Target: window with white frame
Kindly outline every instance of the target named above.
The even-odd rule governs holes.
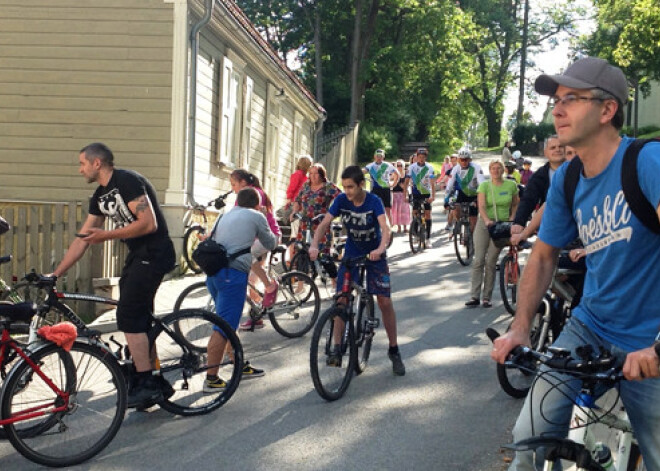
[[[242,148],[243,150],[242,155],[243,158],[242,167],[248,167],[250,158],[251,150],[252,126],[252,104],[254,88],[254,83],[252,78],[246,75],[245,82],[245,101],[244,117],[243,121],[244,125],[243,143]]]
[[[240,75],[234,68],[232,61],[228,58],[224,56],[223,61],[222,75],[221,78],[222,82],[221,111],[219,145],[219,159],[223,164],[230,165],[238,165],[238,154],[239,116],[239,107],[241,87],[241,79]]]

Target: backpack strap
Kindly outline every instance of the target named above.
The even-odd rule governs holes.
[[[579,157],[575,156],[568,165],[564,181],[564,190],[566,202],[572,214],[573,214],[573,207],[576,188],[583,170],[583,165]]]
[[[632,142],[627,149],[624,155],[622,164],[621,181],[623,192],[630,209],[635,216],[651,231],[660,235],[660,223],[656,210],[643,193],[639,184],[637,163],[640,152],[643,146],[649,142],[660,142],[660,138],[652,139],[637,139]]]
[[[251,252],[251,246],[240,250],[230,255],[228,255],[228,259],[231,260],[232,260],[238,257]]]

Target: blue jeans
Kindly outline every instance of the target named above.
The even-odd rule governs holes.
[[[541,368],[540,375],[526,399],[513,431],[514,442],[540,435],[563,438],[567,436],[573,403],[572,399],[579,393],[581,385],[579,380],[570,380],[571,376],[553,373],[542,375],[549,370]],[[619,386],[622,400],[639,444],[646,468],[650,471],[660,471],[660,378],[638,381],[620,381]],[[591,344],[596,352],[601,348],[611,351],[621,365],[624,361],[626,352],[599,338],[577,319],[571,318],[553,346],[569,350],[575,355],[575,348],[587,344]],[[528,471],[541,470],[543,466],[544,449],[538,449],[535,457],[533,452],[517,452],[508,471]],[[567,382],[558,389],[552,385]],[[561,464],[556,464],[554,471],[561,470]],[[597,394],[601,395],[607,390],[603,387]]]
[[[229,323],[232,328],[236,330],[239,324],[246,298],[246,294],[248,283],[248,273],[230,268],[225,268],[220,270],[213,276],[207,277],[206,283],[211,295],[214,300],[217,314]]]

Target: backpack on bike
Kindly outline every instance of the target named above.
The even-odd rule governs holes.
[[[644,145],[650,142],[660,142],[660,137],[650,139],[635,139],[628,147],[623,158],[621,176],[621,183],[625,198],[633,214],[651,231],[660,235],[660,223],[656,210],[643,193],[639,184],[637,164],[639,153]],[[576,188],[584,166],[577,155],[569,164],[565,176],[564,191],[567,204],[573,213],[573,207]]]

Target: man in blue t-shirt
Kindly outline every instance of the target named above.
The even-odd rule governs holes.
[[[521,281],[516,315],[509,332],[495,340],[491,357],[502,364],[513,347],[529,343],[530,328],[538,305],[550,282],[560,248],[579,235],[587,253],[587,274],[582,298],[554,345],[574,352],[578,347],[589,343],[597,351],[610,350],[623,367],[623,372],[627,380],[620,383],[620,394],[648,469],[660,469],[660,377],[659,365],[660,292],[657,288],[658,268],[660,264],[660,237],[645,227],[630,210],[621,186],[622,156],[632,140],[618,135],[623,122],[623,107],[628,97],[627,81],[621,70],[600,59],[588,57],[576,61],[561,75],[541,75],[534,84],[538,93],[552,96],[554,124],[561,144],[575,147],[584,167],[575,191],[573,208],[568,208],[564,192],[565,164],[557,170],[551,184],[538,240],[528,261]],[[536,383],[514,428],[515,442],[535,435],[566,437],[574,397],[555,386],[567,380],[567,375],[554,374]],[[650,143],[641,150],[637,165],[639,183],[644,195],[660,215],[660,185],[656,182],[660,171],[660,144]],[[510,470],[533,470],[535,465],[532,452],[517,452]],[[541,451],[537,456],[536,467],[544,457]]]
[[[325,233],[334,218],[339,216],[348,234],[343,259],[350,259],[367,254],[370,262],[367,266],[367,289],[370,294],[376,295],[377,302],[382,314],[383,321],[389,342],[388,355],[393,365],[393,374],[400,376],[405,375],[405,368],[398,348],[397,337],[396,318],[391,296],[389,267],[385,255],[390,235],[382,199],[364,190],[365,178],[360,166],[348,166],[341,175],[344,192],[335,198],[322,222],[317,229],[309,251],[311,260],[316,260],[318,253],[318,246],[321,235]],[[342,264],[338,272],[337,281],[341,283],[345,268]],[[327,364],[332,364],[330,358]],[[358,278],[356,272],[354,279]]]

